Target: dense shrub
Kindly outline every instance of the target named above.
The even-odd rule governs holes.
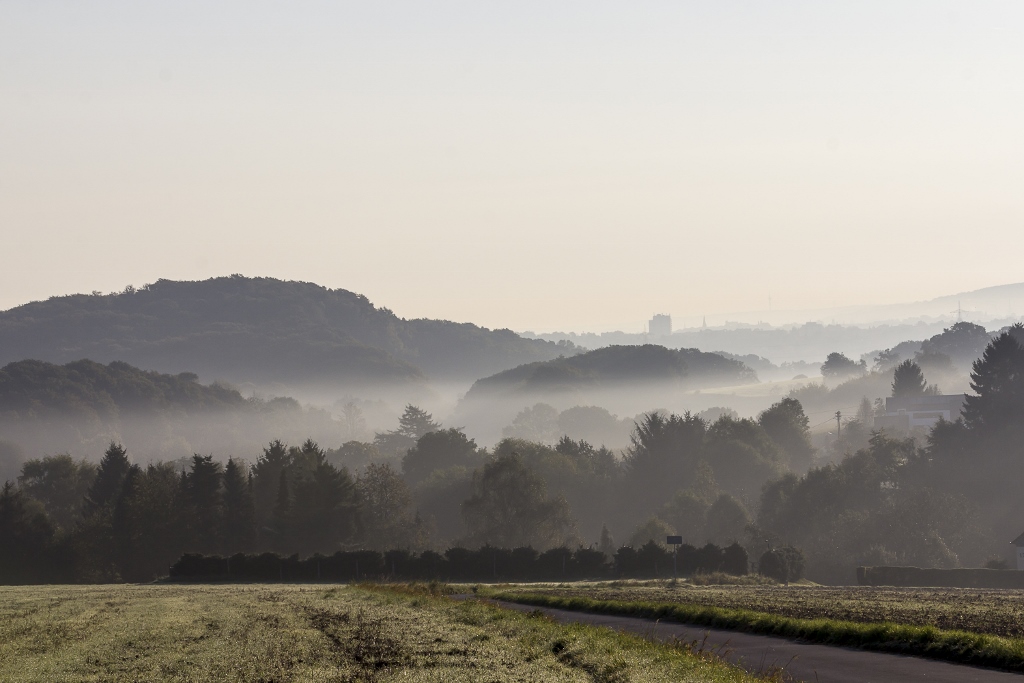
[[[780,548],[767,550],[760,558],[758,567],[759,573],[780,582],[787,583],[791,581],[796,581],[802,578],[805,566],[805,560],[802,551],[791,546],[784,546]]]

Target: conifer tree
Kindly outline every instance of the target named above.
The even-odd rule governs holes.
[[[215,553],[220,551],[223,511],[222,488],[223,469],[220,463],[214,462],[211,455],[203,456],[195,454],[192,460],[192,467],[185,480],[186,503],[189,507],[193,524],[190,536],[190,549],[196,552]]]
[[[289,539],[291,511],[291,500],[288,473],[284,468],[279,473],[277,491],[274,507],[269,520],[269,525],[263,529],[270,538],[271,545],[277,552],[285,552],[288,547]]]
[[[435,431],[441,427],[440,423],[434,421],[431,414],[423,410],[416,406],[409,404],[406,407],[404,412],[399,421],[399,428],[396,432],[411,439],[417,440],[429,432]]]
[[[96,477],[87,494],[83,510],[85,517],[104,511],[111,512],[120,495],[124,480],[131,466],[124,447],[120,444],[111,442],[101,460]]]
[[[223,494],[224,514],[224,526],[223,535],[225,552],[230,554],[252,550],[255,526],[253,501],[249,482],[237,460],[229,458],[224,474],[224,490]]]
[[[971,386],[977,396],[966,396],[963,414],[964,421],[969,428],[991,430],[1019,423],[1024,412],[1024,348],[1011,332],[1004,332],[987,346],[982,357],[974,362],[971,377]],[[1020,334],[1020,323],[1013,330]]]
[[[896,367],[892,384],[892,397],[897,398],[907,398],[925,395],[927,385],[921,368],[913,361],[905,360]]]
[[[258,528],[271,524],[279,494],[281,476],[291,462],[291,458],[288,447],[279,440],[275,440],[265,448],[253,467],[251,474],[253,479],[252,492],[256,524]]]

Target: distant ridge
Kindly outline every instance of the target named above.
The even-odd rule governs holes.
[[[920,322],[956,321],[961,318],[977,322],[987,322],[1021,317],[1024,313],[1024,282],[994,286],[942,296],[933,299],[910,302],[859,305],[814,309],[793,309],[750,311],[716,315],[717,320],[724,318],[748,323],[759,321],[775,325],[799,324],[814,321],[851,325],[873,325]]]
[[[68,295],[22,305],[0,313],[0,365],[31,358],[60,364],[84,358],[103,363],[124,361],[143,368],[171,373],[194,372],[207,379],[223,379],[234,382],[287,382],[321,383],[341,381],[398,385],[424,382],[427,378],[469,380],[529,362],[552,359],[565,352],[567,345],[523,338],[509,330],[490,330],[473,325],[426,319],[404,320],[385,308],[377,308],[364,296],[341,289],[331,290],[313,283],[233,276],[197,281],[159,280],[143,287],[109,295]]]
[[[674,384],[691,388],[744,384],[758,381],[756,373],[740,361],[728,358],[716,353],[707,353],[694,349],[669,349],[659,345],[646,344],[633,346],[611,346],[565,358],[527,364],[478,380],[466,395],[466,400],[488,395],[531,394],[613,388],[619,385],[654,384]]]

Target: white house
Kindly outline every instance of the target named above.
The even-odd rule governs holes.
[[[932,428],[940,419],[951,421],[958,419],[962,411],[965,394],[955,394],[953,395],[925,395],[910,397],[886,398],[886,410],[884,415],[874,417],[874,430],[884,429],[899,431],[906,431],[914,427]]]

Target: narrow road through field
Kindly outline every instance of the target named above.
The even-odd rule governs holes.
[[[671,622],[658,622],[648,619],[596,614],[549,608],[539,608],[496,600],[502,607],[527,612],[537,609],[562,623],[580,623],[636,633],[652,639],[665,640],[676,638],[683,641],[706,641],[706,648],[718,651],[729,661],[751,671],[766,671],[772,667],[781,667],[795,680],[813,683],[896,683],[906,681],[926,681],[933,683],[1019,683],[1024,679],[1016,674],[960,665],[914,657],[806,643],[779,638],[732,631],[710,629]]]

